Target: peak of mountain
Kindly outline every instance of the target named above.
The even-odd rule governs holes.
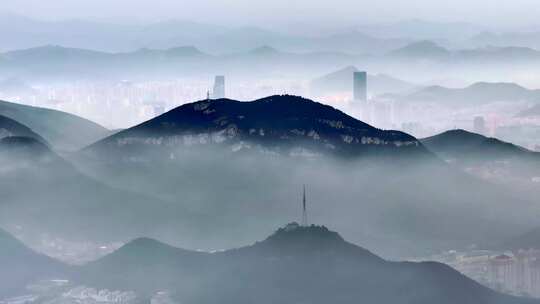
[[[267,45],[263,45],[263,46],[258,47],[250,51],[249,53],[255,55],[275,55],[280,53],[280,51],[275,48],[272,47]]]
[[[2,101],[0,101],[0,115],[7,117],[18,122],[39,133],[53,149],[64,150],[76,150],[82,147],[108,135],[108,130],[97,124],[83,118],[70,114],[64,112]]]
[[[420,140],[428,149],[446,158],[459,160],[478,159],[490,160],[510,158],[515,157],[527,159],[531,157],[536,157],[535,153],[521,147],[493,138],[489,138],[482,135],[459,129],[455,130],[450,130],[434,136]]]
[[[291,302],[322,303],[426,303],[459,303],[470,304],[529,303],[524,299],[514,298],[496,293],[467,278],[449,267],[438,263],[406,263],[386,261],[357,246],[346,242],[337,234],[322,226],[301,227],[295,222],[280,229],[263,241],[251,246],[214,253],[207,253],[181,250],[149,239],[139,239],[121,248],[117,252],[84,266],[76,281],[93,286],[134,290],[148,296],[166,288],[175,300],[182,302],[188,300],[198,303],[213,303],[217,298],[220,302],[235,303],[252,303],[254,298],[260,303],[287,303]]]
[[[163,50],[143,48],[131,53],[132,55],[153,56],[159,56],[180,57],[206,56],[208,56],[197,48],[193,46],[179,46],[181,47],[176,47]]]
[[[473,91],[477,90],[481,91],[488,90],[493,90],[505,92],[520,92],[529,91],[528,89],[515,83],[499,82],[495,83],[485,82],[477,82],[463,89]]]
[[[325,153],[352,156],[368,155],[373,151],[392,153],[400,151],[406,151],[422,153],[424,149],[414,137],[400,131],[386,131],[375,128],[332,107],[297,96],[283,95],[276,95],[249,102],[243,102],[227,99],[207,100],[186,104],[132,128],[122,131],[89,147],[89,151],[107,147],[112,148],[121,148],[127,146],[143,145],[166,148],[191,147],[212,144],[237,151],[244,149],[264,149],[287,154],[300,150],[309,151],[316,154]]]
[[[19,50],[11,51],[3,54],[4,58],[12,60],[25,61],[28,63],[39,62],[45,60],[62,60],[73,59],[80,60],[82,59],[87,60],[105,57],[107,53],[85,49],[64,47],[59,45],[46,45],[42,46]]]
[[[390,56],[399,57],[411,58],[424,59],[443,59],[451,55],[451,52],[432,41],[425,40],[412,43],[406,46],[390,52]]]

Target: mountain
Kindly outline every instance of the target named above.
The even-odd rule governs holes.
[[[495,246],[497,249],[504,250],[521,250],[536,249],[540,249],[540,228],[534,228],[524,233],[517,235],[511,237],[500,243]]]
[[[75,79],[90,81],[109,79],[118,81],[124,79],[160,79],[183,76],[202,76],[206,77],[218,70],[228,74],[238,73],[252,77],[253,73],[257,73],[261,77],[274,73],[283,73],[288,72],[300,74],[323,68],[327,69],[336,65],[350,64],[358,56],[334,51],[314,51],[298,53],[278,50],[275,46],[271,47],[267,44],[255,45],[247,51],[243,49],[237,52],[217,55],[210,55],[187,43],[181,47],[175,46],[163,49],[143,48],[126,52],[106,52],[49,45],[26,49],[0,53],[0,77],[5,78],[21,77],[30,82],[49,83]]]
[[[502,47],[506,47],[510,46],[527,48],[536,49],[540,49],[540,43],[537,42],[540,37],[540,33],[537,29],[532,31],[510,32],[504,32],[500,33],[487,31],[484,31],[473,36],[469,39],[467,41],[468,44],[479,47],[491,46]]]
[[[34,139],[45,144],[48,142],[40,136],[29,128],[21,124],[14,120],[4,116],[0,115],[0,139],[7,137],[16,136],[25,137],[29,137]]]
[[[431,60],[435,61],[444,60],[451,56],[451,52],[444,48],[438,45],[434,42],[427,40],[415,42],[393,51],[389,53],[390,57],[402,59]]]
[[[482,135],[473,133],[459,129],[444,132],[434,136],[420,140],[428,149],[445,158],[461,160],[468,159],[475,159],[488,161],[493,160],[499,160],[516,157],[536,159],[537,157],[540,162],[540,153],[536,153],[510,143],[504,142],[494,138],[488,138]]]
[[[355,53],[374,53],[391,50],[402,46],[411,40],[404,38],[399,38],[380,39],[378,35],[367,35],[359,31],[352,31],[348,29],[331,34],[312,36],[293,35],[271,31],[263,28],[248,26],[235,27],[214,25],[210,23],[201,23],[175,19],[143,24],[120,24],[116,22],[96,22],[84,20],[72,20],[50,21],[37,20],[12,14],[0,14],[0,33],[4,38],[0,43],[0,49],[9,50],[32,48],[47,44],[61,45],[72,48],[93,49],[108,52],[128,52],[139,48],[166,49],[181,45],[192,45],[198,48],[215,53],[225,53],[240,52],[262,45],[272,45],[289,51],[306,52],[318,52],[325,51]]]
[[[168,155],[178,148],[199,145],[212,144],[233,151],[252,148],[289,154],[304,153],[328,153],[354,157],[379,154],[405,154],[409,152],[418,155],[426,155],[425,150],[414,137],[398,131],[386,131],[377,129],[329,106],[296,96],[283,95],[269,97],[249,102],[242,102],[228,99],[206,100],[184,105],[132,128],[117,133],[90,146],[86,151],[91,152],[95,151],[114,150],[124,158],[130,157],[131,148],[163,149]]]
[[[450,106],[463,105],[468,105],[472,106],[486,104],[499,101],[519,101],[540,102],[540,90],[531,90],[513,83],[495,83],[479,82],[464,88],[449,88],[438,86],[427,87],[408,95],[399,98],[400,101],[407,102],[429,102],[438,103]]]
[[[477,48],[450,50],[430,40],[424,40],[411,43],[403,47],[394,50],[386,54],[386,59],[398,61],[402,60],[459,65],[483,65],[496,64],[500,66],[506,65],[525,64],[533,64],[537,65],[540,61],[540,52],[535,49],[523,47],[507,46],[502,47],[486,46]]]
[[[352,94],[353,82],[353,73],[360,70],[353,66],[348,66],[341,69],[314,79],[310,83],[310,89],[312,94],[321,95],[328,95],[344,93]],[[411,91],[417,86],[405,81],[383,74],[375,74],[377,75],[368,74],[369,92],[375,95],[386,93],[399,93]]]
[[[137,239],[109,255],[83,267],[78,280],[86,285],[137,291],[148,297],[161,290],[168,290],[176,301],[196,303],[252,303],[256,300],[260,303],[399,303],[475,303],[535,303],[539,301],[511,297],[499,294],[471,280],[445,265],[431,262],[418,263],[386,261],[366,250],[346,241],[338,234],[322,226],[303,227],[293,223],[280,229],[265,240],[246,247],[213,253],[196,252],[175,248],[151,239]]]
[[[108,135],[108,130],[90,121],[74,115],[59,111],[29,106],[2,101],[0,101],[0,115],[4,116],[23,124],[34,131],[39,133],[54,149],[63,150],[76,150],[105,136]]]
[[[67,267],[56,261],[46,256],[36,253],[27,247],[8,233],[0,229],[0,267],[2,270],[0,273],[0,298],[16,295],[21,292],[24,292],[24,287],[28,284],[40,279],[59,279],[55,276],[61,276],[67,274]]]
[[[430,150],[447,161],[460,167],[466,171],[483,179],[499,184],[510,185],[521,192],[525,195],[536,195],[537,189],[537,184],[536,180],[540,171],[540,153],[530,151],[522,147],[493,138],[489,138],[478,134],[472,133],[462,130],[452,130],[427,138],[420,141]]]
[[[420,40],[431,40],[451,42],[454,41],[461,41],[465,37],[471,37],[485,31],[484,27],[469,23],[459,22],[436,22],[418,19],[410,19],[387,24],[365,25],[358,28],[361,31],[370,35],[387,39],[399,37]]]

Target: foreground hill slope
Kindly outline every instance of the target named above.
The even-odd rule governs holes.
[[[153,221],[158,218],[164,222],[180,221],[187,215],[178,208],[173,212],[169,210],[169,205],[160,200],[147,195],[116,189],[106,185],[81,173],[70,163],[52,151],[44,144],[32,138],[26,137],[7,137],[0,140],[0,192],[2,196],[0,203],[0,222],[5,225],[22,226],[28,231],[38,233],[46,233],[63,236],[69,239],[115,239],[131,236],[151,234]]]
[[[88,120],[74,115],[59,111],[17,104],[4,101],[0,101],[0,115],[10,118],[28,127],[39,134],[49,142],[54,149],[73,151],[108,135],[108,130]]]
[[[39,279],[53,279],[55,275],[62,275],[67,273],[67,267],[56,261],[50,258],[32,251],[19,241],[6,232],[0,229],[0,300],[4,297],[14,295],[20,292],[23,292],[24,288],[27,284]]]
[[[161,290],[169,290],[177,301],[195,303],[305,303],[455,303],[469,304],[520,303],[538,303],[539,301],[515,298],[499,294],[471,280],[445,265],[437,263],[388,262],[362,248],[347,242],[338,234],[320,226],[301,227],[296,224],[289,224],[263,241],[247,247],[215,253],[203,253],[178,249],[150,239],[138,239],[124,246],[114,253],[83,267],[79,280],[87,284],[125,289],[137,290],[149,296]]]

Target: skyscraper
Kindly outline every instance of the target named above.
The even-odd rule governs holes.
[[[474,118],[473,124],[474,132],[478,134],[485,135],[486,135],[487,131],[486,127],[485,120],[482,116],[478,116]]]
[[[359,71],[361,72],[354,72],[353,75],[353,97],[354,101],[365,102],[367,101],[367,73],[363,71]]]
[[[221,75],[219,75],[215,77],[215,79],[213,91],[213,97],[214,99],[218,99],[225,98],[225,76]]]
[[[303,192],[302,207],[302,226],[306,227],[307,226],[308,226],[307,210],[306,199],[306,188],[304,184],[303,188]]]

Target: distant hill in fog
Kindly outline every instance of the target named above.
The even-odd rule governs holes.
[[[505,46],[498,47],[490,46],[486,46],[475,48],[451,50],[441,46],[433,41],[425,40],[413,42],[401,48],[396,49],[386,54],[386,60],[401,60],[424,61],[435,63],[459,65],[495,65],[522,64],[526,63],[535,64],[540,64],[540,51],[530,48],[525,47]]]
[[[59,262],[33,251],[2,229],[0,229],[0,298],[24,294],[27,292],[25,288],[27,284],[34,282],[39,279],[56,279],[56,275],[66,274],[67,270],[67,266],[63,265]]]
[[[113,253],[83,267],[79,279],[84,284],[104,288],[141,291],[147,297],[162,289],[170,291],[174,299],[181,302],[204,303],[215,303],[218,298],[220,302],[233,303],[286,303],[295,302],[318,303],[450,303],[474,304],[515,303],[537,303],[538,300],[521,299],[499,294],[477,283],[445,265],[431,262],[418,263],[385,261],[367,250],[347,242],[338,234],[322,226],[298,227],[296,223],[280,229],[265,240],[246,247],[213,253],[198,252],[179,249],[148,238],[136,239]]]
[[[517,102],[521,101],[540,102],[540,90],[531,90],[513,83],[495,83],[479,82],[464,88],[449,88],[438,86],[433,86],[427,87],[410,94],[397,98],[403,102],[427,102],[438,103],[442,105],[453,106],[472,106],[485,104],[498,101]]]
[[[506,47],[511,46],[519,47],[536,49],[540,49],[540,31],[536,30],[530,30],[532,31],[512,32],[501,32],[483,31],[471,37],[465,42],[472,46],[476,46],[480,47],[487,46]]]
[[[273,45],[257,45],[253,48],[238,52],[219,55],[212,55],[190,45],[161,49],[144,48],[127,52],[105,52],[86,49],[64,47],[56,45],[46,45],[33,48],[7,52],[0,54],[0,78],[20,77],[30,81],[50,82],[72,80],[86,80],[90,81],[101,80],[136,79],[143,78],[161,79],[207,75],[219,70],[225,73],[237,73],[241,75],[252,75],[257,74],[261,77],[267,77],[274,74],[281,75],[286,74],[290,77],[314,70],[327,69],[336,65],[346,65],[355,60],[359,56],[340,52],[331,51],[289,52],[278,49]]]
[[[354,66],[348,66],[341,69],[314,79],[310,83],[310,89],[312,94],[319,95],[329,95],[348,92],[352,97],[353,79],[353,73],[360,70]],[[377,75],[368,74],[368,86],[370,94],[397,93],[401,93],[411,91],[416,87],[415,85],[388,75],[382,74],[375,74]]]
[[[540,227],[539,227],[529,230],[524,233],[510,237],[503,241],[497,244],[493,245],[494,248],[501,250],[523,250],[536,249],[536,250],[540,249]]]
[[[538,190],[537,179],[540,178],[540,153],[531,151],[519,146],[494,138],[490,138],[477,134],[462,130],[451,130],[428,138],[421,139],[421,142],[430,150],[443,159],[467,172],[486,180],[502,185],[509,186],[522,192],[535,196]]]
[[[50,144],[52,148],[60,150],[76,150],[109,134],[108,130],[90,121],[74,115],[59,111],[29,106],[2,101],[0,101],[0,114],[25,125],[44,138]],[[28,136],[28,134],[15,134],[18,135]]]
[[[453,159],[461,161],[475,159],[479,161],[483,161],[502,160],[510,158],[520,158],[534,160],[536,157],[540,164],[540,153],[536,153],[528,150],[522,147],[493,138],[489,138],[482,135],[473,133],[459,129],[444,132],[434,136],[420,140],[428,149],[445,158]]]

